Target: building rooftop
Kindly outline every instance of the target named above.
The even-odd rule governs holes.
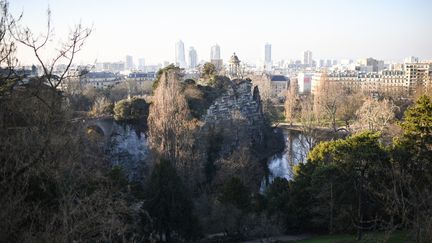
[[[135,73],[130,73],[128,76],[128,78],[145,78],[149,76],[148,73],[140,72],[133,72]]]
[[[88,78],[112,78],[117,76],[114,73],[110,72],[90,72],[85,75]]]
[[[270,79],[272,81],[287,81],[289,80],[286,76],[280,75],[272,75]]]

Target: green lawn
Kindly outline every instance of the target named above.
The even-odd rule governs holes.
[[[396,243],[413,242],[408,240],[405,232],[394,232],[390,237],[388,241],[384,241],[385,237],[385,233],[371,233],[365,234],[363,238],[360,242],[369,243],[381,242]],[[333,235],[319,236],[313,237],[309,239],[297,241],[294,242],[303,243],[353,243],[357,242],[355,235],[349,235],[345,234],[343,235]]]

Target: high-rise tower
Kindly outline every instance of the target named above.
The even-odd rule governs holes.
[[[210,60],[217,60],[221,59],[220,56],[220,46],[216,44],[217,45],[215,45],[211,47],[211,51]]]
[[[190,47],[189,50],[188,60],[189,62],[189,68],[195,68],[197,65],[197,53],[195,49],[193,48],[195,47]]]
[[[307,66],[311,66],[313,65],[312,52],[309,50],[305,51],[304,50],[303,57],[303,64]]]
[[[128,70],[130,70],[134,68],[133,59],[133,57],[129,55],[127,55],[125,59],[125,61],[126,67],[124,67]]]
[[[181,68],[185,68],[186,66],[185,56],[184,43],[180,40],[176,43],[175,48],[175,64]]]
[[[272,62],[271,53],[271,44],[267,43],[265,45],[265,49],[264,58],[265,64],[270,64]]]

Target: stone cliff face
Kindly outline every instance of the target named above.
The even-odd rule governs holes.
[[[258,88],[253,86],[250,80],[233,80],[224,93],[214,100],[201,119],[204,123],[202,128],[203,138],[207,138],[207,148],[208,160],[205,166],[206,170],[206,175],[211,182],[214,177],[215,184],[221,183],[231,176],[236,176],[241,178],[245,184],[249,186],[252,190],[258,190],[261,184],[261,180],[266,173],[267,163],[268,158],[274,154],[283,150],[284,146],[283,134],[279,134],[271,127],[264,114],[262,108],[261,100]]]
[[[283,144],[283,141],[278,141],[273,130],[267,122],[262,110],[261,100],[258,88],[253,86],[250,80],[233,80],[231,85],[226,92],[216,99],[208,109],[202,120],[205,122],[203,128],[203,132],[222,134],[223,140],[223,144],[221,152],[222,155],[230,153],[241,145],[247,146],[259,157],[263,157],[268,156],[276,151],[283,149],[273,144]]]
[[[255,127],[262,125],[264,120],[258,88],[256,86],[252,93],[252,83],[248,80],[234,80],[232,86],[227,89],[227,91],[214,101],[207,111],[203,118],[206,123],[210,125],[222,123],[235,119],[241,119],[247,122],[247,125]]]

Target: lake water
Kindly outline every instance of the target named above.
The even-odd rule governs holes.
[[[261,184],[261,191],[264,191],[267,185],[271,183],[275,178],[285,178],[289,180],[293,179],[293,167],[298,164],[306,161],[307,154],[311,148],[311,143],[308,138],[299,131],[289,130],[284,130],[285,148],[283,152],[276,154],[269,158],[268,165],[269,173],[268,178],[265,178]]]
[[[130,179],[140,179],[146,166],[146,160],[149,156],[150,152],[148,146],[146,137],[144,133],[137,133],[130,125],[122,126],[115,124],[114,131],[109,144],[109,155],[113,164],[121,166]],[[261,185],[262,190],[277,177],[285,178],[290,181],[293,177],[293,166],[305,161],[307,154],[311,148],[306,137],[301,132],[289,130],[284,130],[285,147],[284,151],[276,154],[269,158],[268,166],[269,171],[268,178],[263,179],[262,186]]]

